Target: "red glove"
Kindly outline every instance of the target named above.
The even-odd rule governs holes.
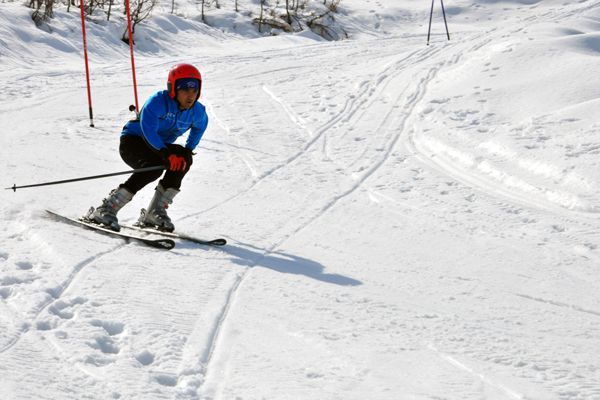
[[[185,171],[187,164],[185,157],[176,155],[177,154],[170,154],[168,157],[168,170],[174,172]]]

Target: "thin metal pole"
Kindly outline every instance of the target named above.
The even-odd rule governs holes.
[[[93,118],[93,113],[90,83],[89,67],[88,62],[87,48],[86,33],[85,23],[84,6],[84,0],[80,0],[80,6],[81,20],[83,40],[83,45],[84,55],[86,74],[87,92],[89,109],[90,127],[94,127]]]
[[[153,171],[157,170],[161,170],[165,168],[165,167],[161,165],[159,166],[155,166],[136,169],[112,173],[84,177],[64,180],[49,182],[34,184],[19,186],[13,185],[12,187],[4,188],[6,190],[12,190],[16,192],[16,189],[44,186],[61,184],[66,183],[88,180],[101,178],[134,173],[139,173]]]
[[[432,17],[433,13],[434,3],[435,0],[432,0],[430,14],[429,25],[427,39],[427,45],[429,45],[430,39],[431,28],[432,22]]]
[[[447,23],[446,18],[445,10],[443,0],[440,0],[442,9],[445,26],[446,31],[447,35],[447,39],[450,40],[450,37]]]

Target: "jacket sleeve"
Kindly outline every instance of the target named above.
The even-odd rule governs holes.
[[[196,148],[204,133],[207,128],[208,122],[208,117],[204,107],[202,105],[199,110],[195,115],[194,122],[189,135],[186,142],[186,148],[193,150]]]
[[[160,96],[154,95],[147,101],[142,110],[140,117],[140,122],[143,136],[147,143],[157,151],[167,146],[158,134],[159,122],[159,117],[166,113],[166,109],[163,101]]]

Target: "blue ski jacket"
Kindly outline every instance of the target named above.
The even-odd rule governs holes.
[[[155,93],[148,99],[142,108],[139,120],[129,121],[123,128],[121,136],[131,135],[143,137],[150,146],[157,150],[165,148],[167,144],[172,144],[187,131],[190,130],[185,147],[191,150],[195,149],[207,128],[208,118],[204,105],[197,101],[192,108],[185,110],[180,110],[176,101],[170,97],[167,89]]]

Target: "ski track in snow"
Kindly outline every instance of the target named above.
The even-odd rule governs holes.
[[[53,342],[52,333],[61,333],[61,326],[74,318],[78,306],[87,302],[85,295],[67,296],[82,272],[88,267],[100,261],[109,255],[113,256],[127,245],[121,244],[103,250],[63,268],[67,274],[63,279],[57,282],[48,282],[46,287],[39,287],[45,295],[28,307],[13,306],[13,317],[10,323],[19,326],[13,337],[3,343],[0,349],[0,355],[8,354],[14,349],[27,337],[30,341],[37,336],[40,342],[44,343],[56,359],[60,359],[64,365],[71,365],[71,355],[65,353]],[[12,237],[24,243],[34,243],[39,247],[44,247],[56,265],[66,264],[73,262],[65,260],[62,256],[57,254],[48,240],[37,233],[35,229],[18,223],[14,223],[16,233]],[[9,367],[12,362],[10,354],[5,360],[5,366]],[[76,364],[75,368],[84,373],[90,374]],[[34,265],[28,264],[27,269],[34,269]],[[45,259],[46,264],[51,260]],[[24,290],[21,284],[20,291]],[[98,324],[104,323],[98,320]]]
[[[335,196],[323,205],[300,225],[295,228],[290,232],[284,234],[282,239],[265,252],[263,258],[275,252],[288,240],[305,229],[322,216],[339,202],[359,189],[387,160],[401,138],[406,136],[406,126],[407,122],[427,90],[427,85],[435,76],[437,72],[445,64],[439,64],[430,69],[426,75],[418,80],[414,90],[407,95],[403,90],[389,107],[389,111],[385,116],[375,131],[386,130],[392,133],[387,135],[383,149],[375,159],[369,159],[368,163],[371,167],[360,173],[345,173],[351,176],[354,182],[349,188]],[[324,126],[318,129],[315,138],[312,132],[308,132],[309,137],[314,138],[298,154],[261,177],[261,182],[283,168],[291,167],[302,156],[306,156],[314,143],[320,139],[326,144],[328,129],[340,122],[340,129],[347,131],[344,127],[351,123],[353,119],[359,120],[392,82],[395,77],[400,75],[408,63],[419,61],[432,55],[420,50],[403,57],[400,61],[393,62],[375,77],[373,86],[372,81],[363,82],[360,86],[361,90],[357,95],[352,96],[351,107],[347,102],[342,111]],[[252,267],[256,265],[260,260],[253,264],[244,273],[239,275],[229,293],[215,331],[211,336],[210,351],[208,356],[204,362],[204,374],[206,374],[214,354],[217,350],[219,335],[222,330],[235,298],[235,294]],[[291,107],[278,98],[269,90],[263,88],[285,111],[291,121],[297,125],[300,130],[306,131],[306,127],[293,112]],[[324,144],[322,148],[325,160],[331,161]],[[260,183],[256,182],[242,193],[247,193]],[[474,47],[477,48],[489,43],[489,38]],[[455,58],[449,62],[457,63],[459,59]],[[361,114],[356,116],[358,109],[362,109]]]
[[[494,381],[487,377],[483,374],[474,370],[470,367],[459,361],[453,357],[448,355],[441,352],[434,346],[430,344],[429,349],[437,354],[445,361],[461,370],[463,370],[467,372],[483,382],[485,384],[497,388],[507,396],[507,398],[519,400],[526,398],[522,394],[515,391],[505,386]]]
[[[563,217],[567,221],[572,222],[574,217],[578,223],[583,223],[587,220],[591,219],[600,221],[600,217],[596,212],[573,210],[561,204],[543,198],[544,194],[548,197],[548,193],[538,193],[532,198],[530,193],[522,192],[479,173],[472,168],[462,166],[460,162],[448,157],[445,153],[460,152],[449,148],[440,152],[432,151],[424,145],[426,135],[416,126],[410,133],[407,145],[410,151],[419,157],[421,161],[440,172],[445,173],[457,180],[469,186],[477,187],[487,194],[503,197],[518,204],[525,205],[537,209],[544,210]],[[541,18],[554,21],[557,23],[566,18],[582,14],[600,6],[596,4],[587,5],[585,4],[572,10],[566,10],[550,11],[538,17],[529,17],[524,19],[531,26],[538,22]],[[505,32],[493,30],[486,33],[487,39],[473,46],[461,55],[465,57],[497,39],[507,36]],[[514,32],[526,31],[528,27],[521,27]],[[586,225],[591,228],[597,226],[596,222]]]
[[[295,161],[305,155],[320,138],[325,135],[328,129],[343,119],[349,119],[366,103],[368,98],[372,97],[374,93],[383,91],[382,84],[389,80],[386,70],[378,76],[374,87],[369,83],[361,85],[361,91],[355,96],[347,100],[342,110],[316,130],[316,134],[308,133],[312,139],[297,153],[283,162],[259,176],[257,180],[248,188],[214,207],[219,208],[223,206],[228,202],[246,194],[264,180],[272,176],[279,170],[290,165]],[[236,291],[243,281],[246,273],[250,270],[251,266],[244,273],[239,275],[228,292],[228,296],[211,334],[209,343],[205,347],[209,349],[205,359],[201,360],[201,364],[209,364],[214,352],[220,330],[235,296]],[[61,286],[59,297],[68,287],[82,269],[106,254],[112,252],[115,248],[91,257],[77,264],[69,277]],[[343,194],[324,206],[305,226],[316,219],[341,198],[355,190],[360,183],[353,186],[347,193]],[[294,234],[294,233],[283,235],[283,239],[264,253],[261,258],[267,257],[276,251],[278,246]],[[282,102],[275,99],[288,113],[289,118],[298,125],[301,130],[306,131],[305,127],[291,114],[291,109]],[[164,378],[165,385],[170,386],[170,381],[179,382],[181,376],[177,375],[172,378]],[[15,345],[21,336],[18,337],[1,351],[7,351]],[[196,214],[187,215],[181,219],[193,218],[205,212],[212,211],[208,209]],[[36,317],[54,301],[49,301],[43,305]],[[399,71],[401,66],[394,63],[389,67]],[[411,54],[400,61],[410,61]],[[266,90],[270,97],[274,96]],[[254,265],[260,263],[259,258]],[[60,93],[54,93],[51,97],[55,96]],[[43,101],[49,101],[49,97]]]
[[[373,167],[357,179],[357,183],[349,189],[324,206],[320,211],[315,214],[304,224],[299,227],[286,237],[289,238],[302,230],[325,213],[329,208],[334,206],[337,202],[353,192],[376,171],[387,159],[405,128],[398,130],[401,131],[390,140],[391,144],[385,147],[386,151],[384,155],[379,161],[372,163]],[[481,379],[484,383],[498,388],[505,392],[509,397],[519,399],[524,397],[520,394],[510,389],[505,386],[494,382],[487,378],[482,374],[474,372],[473,370],[449,356],[440,353],[443,359]],[[401,125],[405,124],[406,120],[410,117],[413,110],[426,91],[426,84],[434,78],[435,71],[442,66],[431,70],[429,75],[421,81],[421,88],[416,91],[405,107],[406,111],[404,121]],[[266,91],[272,98],[284,108],[288,117],[302,129],[304,129],[304,124],[299,122],[298,118],[292,114],[290,107],[283,103],[283,101],[275,96],[270,91]],[[585,310],[575,306],[533,298],[529,296],[518,294],[518,296],[558,306],[571,308],[575,310],[594,315],[598,315],[596,311]],[[327,159],[331,159],[327,151],[327,134],[320,128],[317,138],[323,141],[323,152]],[[291,164],[301,155],[307,151],[309,146],[307,146],[302,153],[282,164],[265,176],[270,175],[279,169]],[[471,47],[470,51],[474,51],[490,43],[493,40],[488,38]],[[218,330],[219,332],[223,323],[231,306],[227,303],[223,316],[220,320]],[[240,276],[240,278],[231,292],[235,292],[244,278],[245,274]],[[380,74],[378,81],[380,83],[387,78],[387,74]],[[488,194],[499,193],[491,187],[487,190],[483,190]],[[284,239],[269,251],[274,251],[286,241]],[[443,166],[441,171],[447,173],[452,170],[447,166]],[[385,125],[390,115],[388,114],[383,120],[380,128]],[[455,58],[450,61],[455,64],[460,62],[460,58]],[[210,360],[214,351],[214,342],[211,346],[211,354]],[[347,120],[351,118],[353,112],[347,112],[351,116],[343,119]],[[232,301],[232,296],[229,296],[228,301]],[[399,100],[394,104],[400,104]],[[340,118],[336,118],[336,122],[340,120]],[[328,128],[334,125],[328,124]],[[214,337],[218,338],[218,332]],[[523,200],[523,198],[519,198],[516,200]],[[538,208],[540,204],[535,204]],[[371,90],[370,94],[375,91]],[[390,124],[395,126],[398,124]]]
[[[500,200],[508,201],[512,204],[546,212],[558,218],[556,229],[562,232],[562,226],[579,225],[583,231],[597,232],[600,220],[596,211],[585,211],[569,208],[561,204],[543,197],[544,193],[533,195],[505,185],[488,176],[482,174],[474,168],[465,166],[452,157],[448,157],[444,150],[440,152],[433,151],[422,143],[428,141],[427,136],[415,122],[413,117],[410,122],[412,127],[405,142],[406,148],[424,164],[438,172],[446,175],[467,186],[481,190],[484,194]],[[467,51],[457,52],[458,57],[468,59],[470,54],[506,35],[504,32],[494,30],[486,33],[486,39],[471,45]],[[561,9],[557,12],[549,12],[544,17],[558,22],[565,18],[582,14],[599,6],[598,4],[580,6],[576,9],[565,11]],[[566,232],[565,238],[571,241],[575,253],[580,251],[593,259],[599,259],[595,254],[588,254],[581,242],[581,231],[579,232]],[[535,24],[539,18],[531,17],[527,19],[530,25]],[[458,58],[451,63],[461,63]],[[516,31],[527,30],[525,26]]]
[[[474,53],[493,44],[513,29],[492,29],[482,33],[464,33],[461,39],[444,44],[401,53],[391,44],[413,39],[382,39],[380,55],[373,53],[372,68],[357,77],[351,93],[327,96],[327,87],[310,100],[310,106],[321,110],[318,121],[296,111],[300,106],[285,98],[285,87],[301,75],[326,64],[330,43],[263,51],[253,55],[208,57],[215,72],[223,65],[235,64],[235,82],[249,82],[242,93],[220,109],[209,105],[210,119],[225,133],[224,138],[207,137],[203,143],[233,151],[236,167],[249,175],[240,189],[232,189],[196,211],[191,207],[177,219],[183,224],[237,210],[264,200],[260,193],[276,193],[284,181],[289,188],[306,190],[308,201],[297,201],[282,213],[274,215],[252,245],[233,238],[224,250],[202,250],[197,246],[181,244],[168,257],[179,257],[183,265],[198,263],[194,258],[200,250],[203,258],[225,263],[230,270],[206,272],[209,289],[215,291],[185,305],[201,311],[179,316],[184,322],[168,331],[157,317],[155,337],[146,338],[141,349],[126,322],[110,322],[94,314],[83,322],[105,332],[101,335],[82,337],[95,352],[83,362],[81,353],[70,354],[63,337],[49,334],[74,317],[73,309],[87,301],[85,290],[94,287],[83,285],[80,292],[68,299],[83,272],[91,265],[110,261],[108,257],[126,253],[134,246],[113,245],[67,262],[55,255],[52,261],[66,271],[58,284],[45,288],[47,296],[29,309],[12,307],[13,285],[28,285],[27,278],[4,276],[0,288],[1,310],[7,312],[15,332],[0,346],[0,354],[13,363],[12,352],[34,332],[63,364],[82,372],[95,386],[106,384],[105,397],[128,397],[109,381],[103,366],[125,360],[116,356],[124,352],[140,363],[135,375],[153,383],[144,396],[202,399],[226,398],[224,378],[231,354],[226,333],[235,328],[234,313],[249,277],[265,259],[284,254],[289,244],[347,203],[363,197],[390,213],[407,219],[416,218],[405,210],[460,224],[459,217],[444,212],[458,207],[453,200],[434,192],[423,182],[418,198],[430,202],[430,206],[414,204],[399,191],[390,194],[376,184],[386,170],[393,169],[392,158],[411,161],[413,181],[424,180],[423,175],[433,175],[457,191],[474,188],[465,201],[472,202],[477,196],[496,208],[477,210],[481,219],[499,221],[498,210],[509,215],[543,215],[555,223],[547,230],[572,248],[572,255],[599,262],[595,242],[598,230],[596,214],[572,211],[553,202],[530,196],[456,163],[444,153],[431,151],[421,119],[438,73],[468,63]],[[502,379],[498,371],[518,357],[520,341],[505,355],[501,330],[496,342],[477,342],[486,332],[471,331],[473,343],[456,344],[457,354],[442,350],[454,340],[439,332],[423,349],[481,386],[478,398],[487,398],[488,388],[500,398],[518,399],[535,398]],[[17,94],[32,98],[32,108],[68,97],[71,91],[62,85],[66,70],[27,77],[14,74],[21,86],[0,96],[0,113],[20,113],[23,107],[6,100]],[[551,354],[536,354],[540,374],[534,379],[524,369],[514,373],[552,389],[558,399],[593,398],[600,392],[591,379],[578,381],[572,371],[559,365],[543,366],[552,363]],[[271,126],[290,136],[290,145],[279,153],[244,142],[243,135],[251,136],[259,124],[235,113],[237,102],[249,101],[242,95],[259,97],[258,104],[281,119]],[[569,315],[575,321],[579,315],[596,320],[600,313],[593,305],[583,306],[532,292],[505,290],[500,283],[485,287],[498,296],[522,299],[527,303]],[[551,21],[578,16],[600,6],[583,2],[569,10],[564,7],[522,19],[532,26],[542,18]],[[14,225],[9,231],[21,241],[33,241],[54,251],[48,240],[38,238],[37,228]],[[436,325],[435,320],[447,310],[406,303],[436,328],[454,324],[451,318]],[[52,89],[35,98],[34,78],[47,77]],[[361,54],[362,48],[350,42],[335,44],[340,54]],[[166,69],[171,62],[151,61],[141,68],[148,73]],[[343,68],[344,58],[328,66],[323,75],[331,74],[330,89],[338,82],[331,72]],[[470,358],[501,367],[492,373],[482,372]],[[282,66],[274,68],[259,64],[262,58],[283,58]],[[252,256],[237,268],[232,261],[245,250]],[[566,264],[563,273],[574,280],[586,280]],[[108,66],[103,73],[107,82],[118,73],[118,66]],[[22,270],[35,270],[34,262],[20,259],[16,265]],[[15,245],[9,252],[0,252],[1,262],[23,249]],[[324,50],[322,55],[304,59],[306,52]],[[328,173],[335,184],[321,184],[323,175]],[[361,285],[360,281],[347,278],[346,285]],[[107,280],[107,272],[99,271],[98,276]],[[173,344],[159,335],[173,336]],[[142,287],[153,281],[134,283]],[[416,335],[406,327],[406,336]],[[46,311],[56,322],[45,318]],[[318,372],[309,378],[320,379]],[[259,80],[269,75],[269,82]],[[425,393],[426,398],[440,398]],[[220,102],[214,94],[211,101]],[[583,244],[582,237],[591,237]],[[431,279],[441,279],[433,273]],[[149,273],[141,268],[139,274]]]
[[[308,136],[312,138],[299,153],[265,174],[260,178],[261,182],[282,168],[291,167],[301,156],[305,156],[311,147],[322,137],[326,137],[328,128],[343,120],[349,122],[360,107],[366,108],[378,98],[374,95],[383,92],[394,76],[389,70],[395,71],[395,75],[399,74],[405,64],[410,62],[414,55],[424,51],[417,51],[407,56],[403,56],[401,60],[393,63],[376,77],[374,87],[368,82],[361,84],[361,91],[345,104],[341,112],[317,130],[315,135],[308,130]],[[374,166],[363,174],[350,188],[339,194],[319,208],[315,213],[299,226],[292,231],[282,235],[283,238],[272,246],[263,254],[262,258],[266,257],[275,252],[289,239],[307,227],[319,218],[337,203],[358,189],[364,181],[376,171],[388,158],[396,143],[402,134],[403,129],[399,129],[387,142],[385,151],[380,159],[373,162]],[[209,367],[217,346],[219,335],[234,301],[236,292],[251,269],[261,261],[259,259],[238,277],[230,290],[214,331],[210,336],[211,342],[206,347],[210,349],[206,358],[203,362],[205,375]],[[397,99],[384,119],[380,126],[388,125],[395,126],[395,119],[404,116],[404,122],[424,91],[424,87],[434,74],[431,70],[426,77],[419,81],[414,93],[409,96],[408,103],[405,107],[408,111],[403,114],[392,115],[404,98],[403,92]],[[306,127],[294,114],[291,108],[269,90],[263,87],[266,93],[278,104],[282,107],[289,118],[302,131],[307,131]],[[256,181],[252,186],[230,199],[228,201],[248,192],[260,183]]]
[[[390,81],[388,69],[395,69],[397,74],[403,66],[410,62],[412,57],[416,54],[423,53],[423,50],[418,50],[387,67],[383,72],[379,73],[376,79],[375,85],[368,81],[361,82],[360,90],[357,94],[353,94],[345,103],[341,110],[313,132],[309,130],[301,123],[299,118],[293,112],[291,108],[280,99],[275,97],[271,91],[263,87],[263,90],[278,104],[282,107],[290,120],[297,125],[300,130],[306,132],[309,138],[310,138],[297,153],[270,169],[262,173],[256,177],[257,174],[254,168],[250,166],[250,162],[244,161],[248,166],[252,174],[256,179],[252,184],[241,191],[221,202],[207,209],[182,217],[185,218],[194,218],[213,210],[222,207],[229,202],[238,198],[249,192],[259,185],[261,181],[271,176],[281,169],[290,166],[296,160],[304,155],[320,140],[327,135],[327,131],[336,124],[348,120],[369,102],[375,101],[373,95],[381,92],[386,85]],[[217,117],[218,122],[222,129],[229,131],[230,129]]]
[[[78,303],[77,298],[73,304],[63,301],[64,294],[68,291],[82,270],[86,267],[100,260],[107,255],[114,255],[118,250],[123,248],[126,244],[120,244],[103,251],[95,254],[75,263],[72,267],[65,268],[70,272],[62,281],[44,290],[47,294],[46,299],[34,305],[32,310],[28,313],[31,316],[16,316],[19,321],[20,328],[15,336],[0,348],[0,354],[8,351],[12,348],[28,333],[35,330],[44,331],[51,328],[42,316],[45,311],[62,319],[69,319],[73,316],[64,309]],[[30,232],[31,229],[26,226],[22,225],[16,228],[20,232],[17,236],[28,242],[38,242],[43,239],[38,238],[37,234]],[[63,262],[60,257],[56,257],[59,263]],[[19,313],[19,310],[14,310],[15,315]],[[47,241],[41,244],[48,245]],[[18,279],[14,282],[21,282]]]

